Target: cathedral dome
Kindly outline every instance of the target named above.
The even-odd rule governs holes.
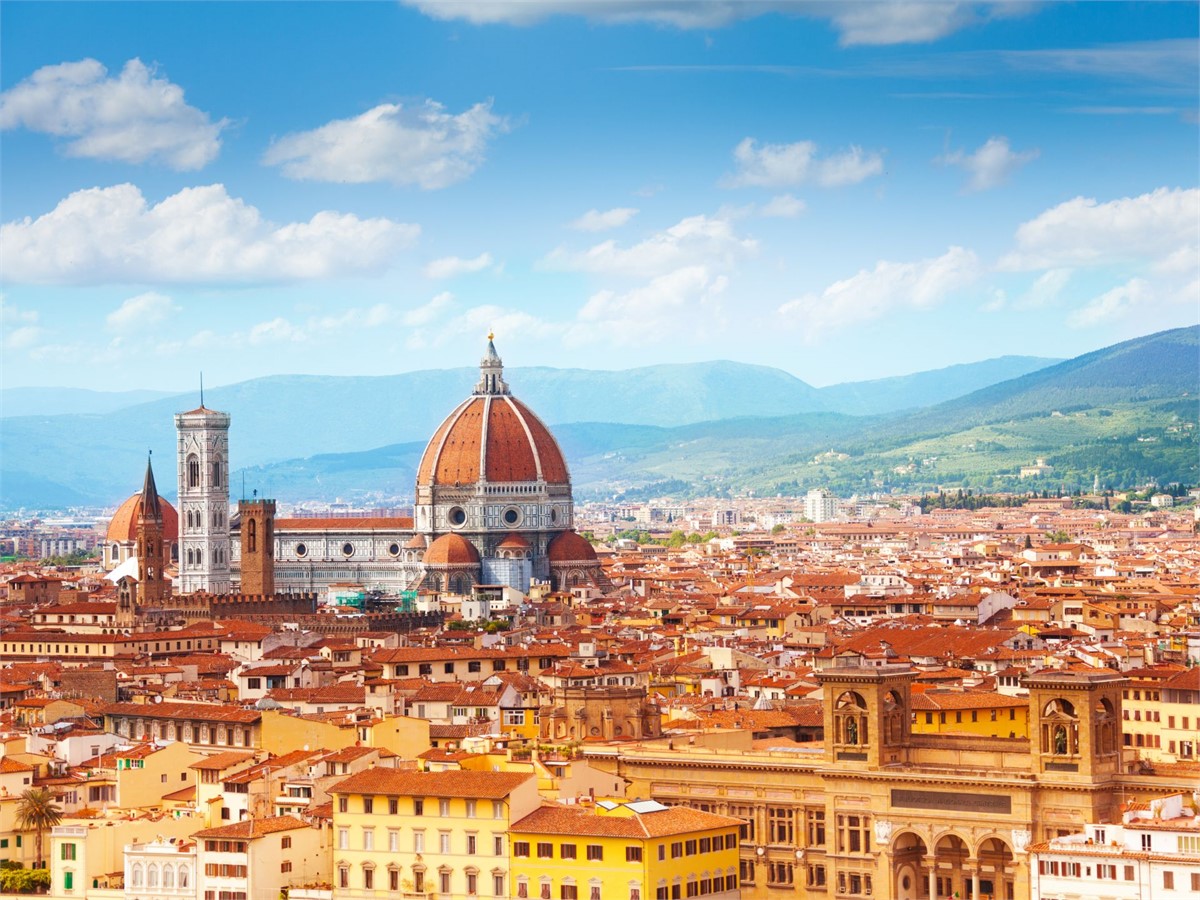
[[[587,540],[574,531],[569,530],[558,535],[549,543],[548,554],[551,563],[567,563],[594,562],[598,561],[594,548]]]
[[[424,564],[428,566],[458,566],[479,565],[480,561],[479,553],[470,541],[458,534],[451,533],[443,535],[433,541],[425,552],[423,559]]]
[[[530,409],[510,394],[502,376],[502,365],[490,340],[487,353],[481,362],[481,378],[472,396],[459,405],[438,427],[426,448],[418,468],[416,483],[418,488],[437,486],[461,487],[481,483],[541,482],[548,485],[570,485],[570,478],[565,459],[550,431]]]
[[[141,513],[142,492],[139,491],[127,499],[117,510],[109,524],[105,540],[109,543],[118,543],[136,541],[138,521]],[[162,541],[173,542],[178,539],[178,516],[174,507],[160,497],[159,504],[163,520]]]

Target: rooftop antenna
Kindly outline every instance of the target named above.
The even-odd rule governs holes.
[[[204,406],[204,394],[203,377],[203,373],[201,370],[200,375],[200,405],[202,409]]]

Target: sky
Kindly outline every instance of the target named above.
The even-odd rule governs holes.
[[[179,390],[275,374],[377,375],[474,364],[491,329],[507,365],[612,369],[723,358],[781,368],[816,386],[896,375],[1011,354],[1070,357],[1147,333],[1200,322],[1200,7],[1195,3],[1042,3],[521,0],[409,0],[361,3],[6,3],[0,5],[0,295],[3,385]]]

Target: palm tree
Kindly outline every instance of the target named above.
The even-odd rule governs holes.
[[[23,792],[16,813],[16,827],[23,831],[33,830],[36,835],[36,867],[41,867],[43,863],[43,838],[45,831],[61,823],[63,815],[62,809],[55,804],[53,795],[48,788],[33,788]]]

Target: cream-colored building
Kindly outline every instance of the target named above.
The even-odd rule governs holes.
[[[329,878],[329,852],[325,830],[290,816],[256,818],[195,832],[192,836],[197,841],[198,895],[206,900],[279,900],[282,888],[327,882]]]
[[[475,900],[480,897],[508,898],[510,894],[508,834],[513,823],[528,815],[540,804],[535,775],[522,773],[457,771],[423,772],[374,769],[357,773],[331,787],[333,806],[333,900],[382,900],[402,892],[407,895],[437,896],[438,900]]]

